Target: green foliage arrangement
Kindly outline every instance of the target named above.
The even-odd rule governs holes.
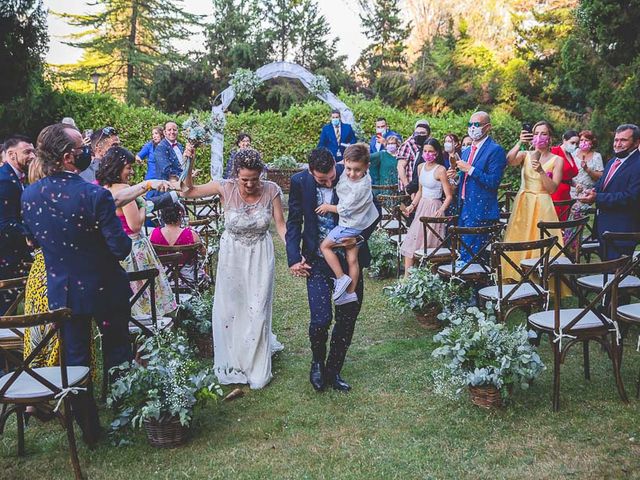
[[[373,232],[368,241],[368,244],[371,255],[371,262],[368,268],[368,274],[374,278],[387,278],[393,274],[397,267],[397,247],[390,241],[389,236],[384,229],[378,229]]]
[[[441,345],[432,352],[432,356],[444,360],[441,370],[434,375],[434,379],[443,379],[451,385],[472,386],[492,386],[501,391],[503,397],[508,396],[509,387],[529,388],[529,382],[537,377],[545,368],[536,350],[529,342],[529,335],[524,326],[520,325],[511,331],[504,323],[496,323],[491,306],[484,312],[475,307],[454,310],[448,314],[450,325],[434,336],[434,340]]]
[[[189,338],[199,335],[211,334],[212,330],[212,316],[213,296],[209,289],[202,294],[193,296],[188,302],[183,302],[180,306],[180,316],[181,320],[180,325],[186,332]]]
[[[112,431],[117,431],[127,427],[141,427],[144,421],[154,419],[159,421],[177,417],[183,426],[190,426],[195,406],[222,396],[222,392],[210,367],[203,368],[195,359],[194,354],[183,335],[168,331],[164,331],[144,340],[138,351],[140,355],[140,363],[134,361],[130,364],[123,364],[111,370],[120,375],[113,384],[107,402],[108,406],[116,409],[117,417],[111,424]]]
[[[423,313],[432,308],[437,307],[444,311],[437,318],[444,322],[447,318],[447,313],[457,307],[466,305],[471,297],[471,290],[462,283],[454,281],[444,281],[437,273],[433,273],[428,265],[422,268],[412,268],[408,276],[399,280],[393,285],[385,287],[384,291],[389,297],[389,302],[402,312],[409,311],[416,313]]]
[[[289,155],[283,155],[276,158],[267,164],[267,169],[295,169],[299,168],[299,164],[293,156]]]
[[[241,101],[248,100],[252,98],[255,91],[261,86],[262,82],[254,71],[240,67],[235,73],[231,75],[229,83],[233,88],[237,99]]]

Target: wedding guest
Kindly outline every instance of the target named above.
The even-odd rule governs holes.
[[[408,191],[407,188],[411,182],[415,171],[415,163],[420,159],[423,145],[427,139],[431,134],[430,124],[425,120],[419,120],[415,123],[413,135],[406,140],[401,146],[397,155],[398,161],[397,170],[398,168],[399,188],[400,192],[407,189],[407,193],[413,194],[417,189],[417,184],[414,191]]]
[[[445,134],[443,145],[442,163],[445,168],[448,169],[453,165],[455,165],[460,158],[460,150],[461,152],[460,142],[457,135],[451,133]]]
[[[142,231],[146,218],[146,202],[139,196],[136,200],[116,209],[116,214],[121,223],[123,229],[132,241],[131,253],[120,263],[127,272],[132,272],[150,269],[158,269],[159,273],[154,282],[156,307],[157,313],[160,317],[165,316],[177,308],[172,289],[163,267],[149,240]],[[131,152],[118,146],[110,149],[106,152],[101,162],[97,175],[98,183],[103,186],[114,195],[119,191],[130,186],[130,180],[134,173],[133,166],[135,158]],[[134,317],[149,317],[151,313],[151,300],[150,293],[147,289],[140,297],[132,307],[131,312]],[[143,287],[144,281],[132,282],[132,288],[135,294]]]
[[[422,156],[423,162],[418,167],[417,176],[419,180],[419,185],[417,193],[407,209],[408,214],[415,213],[416,221],[412,222],[405,236],[400,249],[400,253],[404,257],[405,271],[405,276],[409,276],[409,270],[414,264],[414,252],[424,247],[424,234],[422,222],[418,221],[421,217],[440,217],[444,215],[453,200],[453,190],[447,175],[447,170],[444,166],[442,149],[437,139],[431,138],[424,143]],[[427,248],[434,248],[440,246],[440,240],[432,232],[428,231],[426,244]],[[446,224],[432,224],[433,228],[444,238]],[[445,200],[441,201],[444,193]]]
[[[193,147],[189,144],[185,147],[177,141],[178,133],[178,127],[176,123],[172,121],[167,121],[164,127],[164,138],[158,144],[154,152],[154,156],[156,164],[156,178],[169,181],[177,181],[182,172],[183,166],[183,158],[186,156],[192,157],[194,153]]]
[[[14,278],[20,276],[22,262],[28,258],[28,249],[26,241],[28,230],[23,221],[20,201],[25,185],[29,165],[35,158],[35,150],[30,139],[21,135],[14,135],[3,142],[3,147],[6,161],[0,168],[0,279]],[[13,298],[10,294],[0,293],[0,314],[3,314],[12,302]]]
[[[237,135],[236,141],[236,148],[231,152],[225,168],[224,177],[225,179],[232,178],[235,172],[234,165],[234,160],[238,150],[245,148],[250,148],[252,140],[251,136],[246,133],[242,132]]]
[[[551,196],[554,202],[571,200],[571,187],[573,179],[578,173],[578,169],[574,155],[578,148],[579,138],[578,132],[574,130],[568,130],[562,137],[563,141],[561,145],[551,148],[550,152],[555,155],[559,156],[563,161],[562,179],[556,190]],[[563,221],[567,220],[571,209],[567,206],[556,206],[555,209],[559,220]]]
[[[358,250],[357,240],[363,232],[376,223],[379,215],[374,203],[371,188],[371,178],[368,173],[370,155],[365,144],[360,143],[349,146],[344,152],[344,164],[345,168],[336,186],[336,193],[339,199],[337,205],[323,203],[316,208],[316,214],[325,215],[329,213],[338,214],[339,218],[338,225],[331,230],[320,245],[320,250],[325,260],[335,275],[335,287],[333,293],[333,299],[336,306],[352,302],[357,302],[358,298],[355,292],[360,270],[358,262]],[[344,245],[349,274],[346,274],[337,255],[332,249]]]
[[[102,158],[106,152],[108,150],[113,146],[120,145],[120,140],[115,128],[108,126],[95,131],[90,137],[91,145],[91,149],[93,154],[93,158],[87,168],[80,172],[80,176],[86,181],[92,183],[96,183],[96,173],[99,167]]]
[[[593,132],[589,130],[584,130],[579,133],[579,147],[574,156],[578,169],[578,173],[573,181],[573,186],[571,192],[572,198],[577,198],[578,194],[583,191],[594,187],[596,182],[602,177],[604,168],[603,160],[601,154],[594,149],[597,147],[597,138]]]
[[[70,308],[73,314],[70,320],[61,323],[67,365],[90,366],[91,318],[95,319],[102,334],[102,347],[107,368],[130,361],[131,354],[128,325],[130,318],[129,298],[131,294],[127,275],[118,262],[129,254],[132,242],[124,232],[115,212],[115,205],[111,194],[107,190],[81,179],[76,161],[84,152],[82,134],[69,125],[56,124],[43,128],[37,140],[37,155],[41,161],[45,177],[26,188],[22,196],[24,222],[37,243],[42,248],[47,274],[48,304],[51,309]],[[91,444],[95,443],[100,429],[96,405],[90,390],[72,396],[73,413],[83,430],[85,441]]]
[[[472,138],[468,135],[464,135],[461,140],[461,151],[465,151],[467,149],[471,148],[473,142]]]
[[[385,149],[375,153],[371,154],[369,172],[371,179],[373,185],[396,185],[398,181],[397,170],[397,157],[398,151],[401,141],[396,135],[390,135],[387,139]]]
[[[386,119],[383,117],[376,118],[375,126],[376,134],[372,136],[369,143],[370,149],[370,153],[374,154],[385,150],[388,139],[395,136],[398,140],[398,144],[402,144],[402,136],[396,132],[389,129]]]
[[[147,159],[147,171],[145,176],[145,180],[149,180],[156,179],[156,165],[154,153],[157,146],[164,137],[163,129],[162,126],[157,126],[152,129],[152,139],[145,144],[136,156],[136,161],[140,163]]]
[[[640,200],[640,153],[638,149],[640,142],[640,128],[634,124],[622,124],[616,128],[613,144],[615,155],[606,165],[602,176],[592,190],[586,190],[578,200],[586,204],[596,204],[598,211],[596,219],[596,228],[602,250],[604,246],[603,233],[608,231],[615,232],[640,232],[640,211],[638,207]],[[623,255],[632,255],[636,246],[635,242],[619,242],[614,245],[609,245],[605,257],[603,249],[600,255],[603,260],[609,260],[618,258]]]
[[[351,125],[342,122],[340,110],[335,109],[331,111],[330,123],[323,126],[318,143],[318,148],[323,147],[329,150],[333,156],[337,161],[341,161],[346,147],[357,142],[355,134]]]
[[[75,128],[77,128],[77,126],[74,119],[71,117],[64,117],[60,122],[60,123],[70,125],[74,127]]]

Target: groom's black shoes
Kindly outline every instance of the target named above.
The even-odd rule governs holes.
[[[339,374],[335,374],[329,378],[329,382],[330,382],[333,389],[338,391],[347,392],[351,389],[351,386],[342,379]]]
[[[315,390],[319,392],[324,390],[325,386],[324,365],[320,362],[312,362],[310,372],[310,382]]]

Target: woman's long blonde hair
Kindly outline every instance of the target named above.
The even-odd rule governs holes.
[[[28,174],[28,181],[30,185],[45,177],[46,176],[44,172],[42,167],[42,163],[37,156],[29,165]]]

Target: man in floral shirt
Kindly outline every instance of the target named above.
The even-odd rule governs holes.
[[[420,157],[424,143],[431,134],[431,130],[429,124],[426,120],[422,119],[416,122],[413,135],[404,142],[400,148],[397,155],[398,165],[399,191],[403,191],[407,186],[411,182],[415,164]]]

